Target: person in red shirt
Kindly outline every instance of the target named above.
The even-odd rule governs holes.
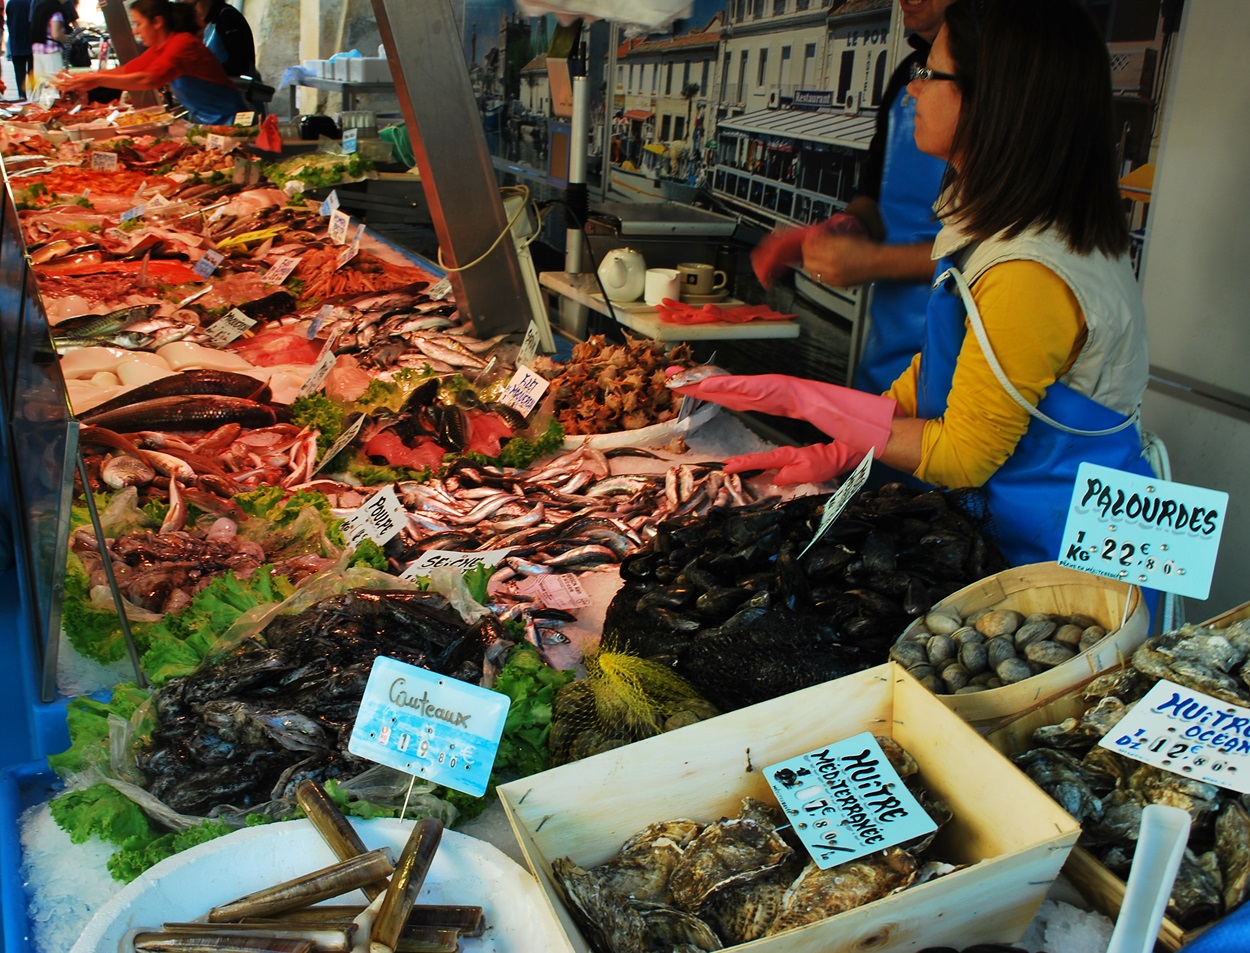
[[[135,35],[145,50],[138,56],[117,68],[80,73],[60,72],[53,81],[60,89],[71,92],[84,92],[99,87],[123,90],[148,90],[168,86],[177,100],[196,122],[203,124],[230,124],[237,113],[247,109],[241,94],[216,58],[196,35],[198,25],[190,5],[161,0],[136,0],[130,6],[129,14]]]

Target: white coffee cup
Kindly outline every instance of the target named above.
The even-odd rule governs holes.
[[[678,264],[677,268],[681,284],[681,293],[683,298],[690,296],[706,296],[727,289],[727,274],[707,263],[689,262]]]
[[[645,274],[644,300],[646,304],[654,306],[659,304],[665,297],[678,302],[681,288],[678,271],[672,268],[648,268]]]

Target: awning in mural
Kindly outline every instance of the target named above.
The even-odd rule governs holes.
[[[875,128],[875,113],[862,113],[855,115],[832,113],[821,113],[803,110],[765,109],[720,120],[717,126],[718,133],[739,137],[764,138],[771,141],[772,137],[801,140],[852,149],[867,149]]]
[[[654,115],[653,111],[638,109],[628,110],[624,113],[625,120],[638,121],[649,121]]]

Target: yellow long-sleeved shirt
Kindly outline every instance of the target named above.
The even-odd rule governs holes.
[[[1071,368],[1087,339],[1083,311],[1067,284],[1046,266],[1029,260],[1012,260],[987,269],[971,290],[993,351],[1007,377],[1026,400],[1036,407],[1053,383]],[[959,355],[945,414],[924,424],[920,464],[914,475],[928,483],[951,488],[982,486],[1009,457],[1029,425],[1030,415],[1006,392],[993,373],[967,321],[966,334]],[[904,416],[917,416],[917,382],[921,358],[919,354],[888,391]]]

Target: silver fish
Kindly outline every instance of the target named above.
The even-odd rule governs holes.
[[[678,388],[698,383],[711,377],[729,375],[729,371],[714,365],[706,364],[680,370],[667,379],[666,386],[670,388]]]

